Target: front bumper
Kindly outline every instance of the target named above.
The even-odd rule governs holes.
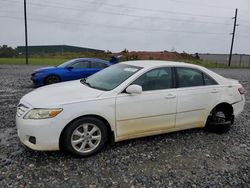
[[[48,150],[46,151],[53,150],[59,150],[59,140],[60,134],[55,130],[52,128],[55,126],[53,122],[49,119],[37,120],[26,120],[19,117],[16,117],[16,122],[18,134],[20,141],[25,145],[30,148],[34,150]],[[34,137],[35,139],[35,143],[29,138],[31,138]]]
[[[43,75],[38,75],[40,76],[34,75],[33,76],[32,74],[31,79],[33,82],[34,86],[43,86],[44,84],[44,80],[45,76]]]
[[[41,150],[46,151],[55,150],[59,150],[59,143],[60,135],[64,127],[63,125],[64,125],[57,117],[48,119],[40,119],[36,120],[30,119],[23,119],[23,116],[33,107],[29,107],[25,113],[20,116],[20,114],[16,115],[16,122],[18,135],[21,142],[28,147],[34,150]],[[29,106],[26,103],[25,106]]]

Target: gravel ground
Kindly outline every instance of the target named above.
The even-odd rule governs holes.
[[[20,144],[17,135],[15,123],[15,118],[16,106],[19,100],[23,95],[32,90],[29,75],[37,67],[31,66],[14,66],[0,65],[0,159],[0,187],[110,187],[224,187],[250,187],[250,93],[250,70],[228,69],[216,69],[215,71],[227,77],[239,79],[248,91],[246,97],[247,101],[244,112],[236,119],[235,124],[229,132],[221,135],[213,133],[208,133],[201,129],[197,129],[127,141],[117,143],[112,146],[108,146],[101,152],[89,158],[75,158],[67,154],[60,152],[40,152],[28,150]]]

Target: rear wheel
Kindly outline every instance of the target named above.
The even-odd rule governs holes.
[[[60,82],[60,78],[58,76],[54,75],[49,75],[51,76],[46,77],[44,81],[45,85],[48,85]]]
[[[205,129],[211,132],[220,133],[225,133],[229,131],[233,122],[233,117],[231,113],[225,109],[217,108],[215,108],[210,114],[208,117]]]
[[[64,149],[69,152],[83,157],[89,156],[97,152],[104,147],[105,144],[107,140],[107,130],[105,124],[100,120],[95,118],[89,117],[84,117],[86,118],[81,118],[73,122],[64,130],[62,140]]]

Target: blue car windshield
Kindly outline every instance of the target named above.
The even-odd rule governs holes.
[[[86,79],[82,79],[81,82],[82,83],[89,86],[90,87],[102,90],[108,91],[113,89],[120,85],[122,83],[141,69],[141,67],[123,64],[117,64],[109,67],[91,76]]]
[[[73,63],[74,61],[75,63],[75,59],[71,60],[70,60],[62,64],[57,66],[58,67],[63,68],[67,67]]]

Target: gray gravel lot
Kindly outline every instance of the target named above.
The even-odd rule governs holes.
[[[202,129],[197,129],[121,142],[107,147],[100,153],[88,158],[75,158],[67,154],[60,152],[40,152],[27,150],[19,142],[17,135],[15,123],[15,118],[16,106],[19,100],[23,95],[32,90],[30,78],[30,73],[37,67],[33,66],[20,66],[0,65],[0,187],[111,187],[218,187],[250,187],[250,74],[250,70],[231,69],[216,69],[215,71],[227,77],[239,79],[249,93],[246,96],[247,101],[244,112],[237,118],[233,127],[228,133],[220,135],[206,132]]]

